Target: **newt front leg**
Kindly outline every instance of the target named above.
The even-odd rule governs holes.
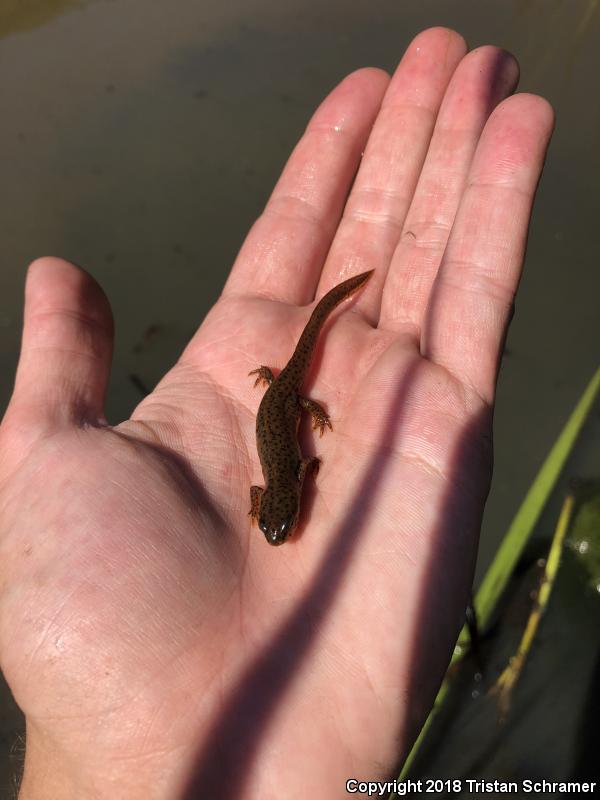
[[[270,368],[261,365],[259,368],[248,373],[249,377],[255,374],[257,375],[256,381],[255,379],[254,387],[257,387],[259,383],[263,382],[266,386],[270,386],[274,379],[274,376]]]
[[[251,517],[252,525],[259,520],[261,496],[265,490],[261,487],[254,485],[250,487],[250,493],[251,507],[248,513]]]

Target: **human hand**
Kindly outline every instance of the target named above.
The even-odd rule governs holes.
[[[171,371],[125,422],[112,428],[102,418],[111,355],[112,325],[109,304],[89,275],[58,259],[42,259],[28,274],[23,344],[13,396],[0,430],[0,657],[5,676],[27,718],[27,748],[22,797],[175,798],[329,798],[345,796],[346,778],[385,779],[405,755],[435,695],[463,619],[491,467],[491,413],[500,354],[523,261],[529,214],[553,122],[547,102],[527,94],[507,98],[518,80],[513,58],[491,47],[467,52],[462,38],[446,29],[431,29],[414,39],[392,79],[377,69],[360,70],[343,81],[318,109],[233,267],[222,296]],[[301,445],[324,462],[314,486],[307,480],[300,526],[284,547],[271,548],[248,519],[249,485],[261,482],[253,427],[261,395],[246,374],[260,364],[284,366],[310,314],[309,304],[342,279],[369,269],[376,273],[350,307],[336,313],[322,335],[304,393],[326,404],[334,430],[315,442],[306,432]]]

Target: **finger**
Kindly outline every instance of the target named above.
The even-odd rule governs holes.
[[[323,272],[319,294],[345,278],[375,268],[375,274],[365,292],[357,299],[357,304],[373,321],[377,320],[383,283],[407,213],[429,145],[436,117],[449,81],[466,48],[464,40],[455,32],[445,28],[433,28],[418,35],[408,47],[390,83],[369,139],[366,150]]]
[[[418,343],[432,284],[442,259],[477,144],[486,121],[495,106],[513,91],[518,81],[518,66],[512,55],[494,47],[482,47],[466,55],[455,71],[442,102],[423,169],[395,251],[385,285],[379,327],[410,333]]]
[[[375,69],[363,69],[350,75],[338,85],[317,110],[291,156],[262,214],[252,228],[237,258],[225,288],[225,294],[256,294],[294,303],[306,303],[313,300],[318,279],[370,130],[390,78],[384,71]]]
[[[473,388],[485,402],[492,403],[500,355],[522,267],[531,208],[553,126],[553,110],[543,98],[521,93],[505,101],[492,114],[481,137],[444,257],[433,286],[424,326],[422,349],[424,355],[445,367],[463,382]]]
[[[103,419],[103,407],[112,354],[113,326],[111,310],[103,291],[90,275],[68,262],[55,258],[44,258],[36,261],[29,268],[26,281],[23,337],[14,390],[7,413],[6,424],[34,433],[71,424],[96,423]]]

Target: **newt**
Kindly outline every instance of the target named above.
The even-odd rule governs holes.
[[[330,418],[319,404],[300,395],[299,391],[308,371],[319,333],[327,317],[339,303],[350,297],[368,281],[372,274],[372,270],[352,277],[332,288],[316,305],[289,361],[276,378],[268,367],[262,366],[248,374],[256,376],[255,387],[262,382],[268,386],[257,413],[256,428],[257,448],[266,487],[251,486],[250,491],[252,525],[256,520],[270,545],[283,544],[297,526],[304,479],[309,472],[316,476],[320,462],[317,457],[303,457],[298,440],[298,431],[302,409],[311,413],[313,430],[319,429],[321,437],[327,427],[332,430]]]

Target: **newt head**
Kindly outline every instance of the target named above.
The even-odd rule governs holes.
[[[299,488],[297,483],[288,487],[279,486],[275,489],[267,486],[261,497],[258,521],[259,527],[264,534],[268,543],[275,546],[283,544],[297,526],[299,514]]]

